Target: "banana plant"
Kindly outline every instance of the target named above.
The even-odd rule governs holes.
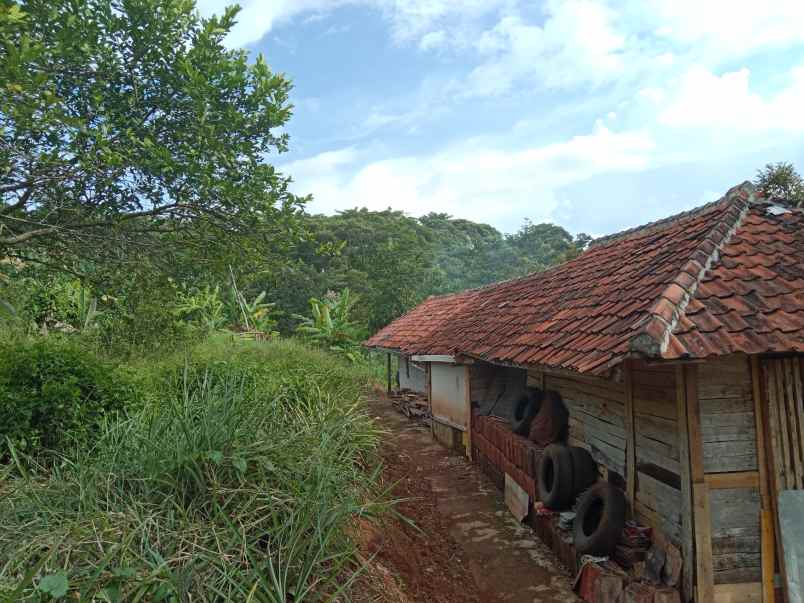
[[[205,285],[204,289],[199,289],[192,291],[187,290],[180,292],[178,301],[172,313],[180,319],[189,323],[197,328],[210,332],[220,329],[225,326],[227,321],[225,309],[225,305],[221,299],[219,286],[212,287]]]
[[[298,315],[294,316],[301,321],[296,331],[303,336],[335,352],[343,354],[351,360],[356,361],[359,356],[359,343],[363,335],[362,328],[349,318],[358,298],[347,289],[345,289],[338,294],[331,292],[322,299],[310,298],[311,317]]]
[[[275,304],[264,302],[266,295],[265,291],[260,292],[254,300],[249,301],[238,287],[234,274],[230,266],[231,292],[229,310],[233,320],[246,330],[255,330],[275,335],[274,329],[277,323],[275,318],[276,312]],[[233,317],[238,314],[237,320]]]

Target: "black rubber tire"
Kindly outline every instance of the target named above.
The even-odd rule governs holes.
[[[546,447],[553,443],[566,443],[568,434],[569,413],[559,393],[551,390],[544,393],[538,414],[534,417],[529,435],[530,439],[540,447]]]
[[[534,388],[529,390],[521,397],[517,401],[514,405],[511,421],[511,427],[513,432],[527,437],[534,417],[538,414],[541,406],[542,394],[540,390]]]
[[[552,444],[545,449],[540,459],[537,476],[537,484],[539,497],[541,501],[549,510],[562,511],[570,508],[574,499],[573,492],[573,486],[574,482],[572,456],[568,447],[562,444]]]
[[[610,556],[614,551],[624,528],[626,517],[626,500],[623,491],[609,483],[600,481],[586,492],[581,499],[578,505],[574,522],[574,542],[578,555],[588,554],[598,556]]]
[[[599,477],[597,464],[588,450],[580,447],[571,446],[570,450],[573,466],[573,497],[576,497],[592,486],[598,481]]]

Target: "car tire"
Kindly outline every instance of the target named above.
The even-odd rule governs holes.
[[[626,515],[626,499],[623,491],[609,483],[600,481],[589,489],[582,497],[578,505],[574,522],[574,541],[577,553],[581,555],[588,554],[598,556],[609,556],[614,552],[625,525]]]

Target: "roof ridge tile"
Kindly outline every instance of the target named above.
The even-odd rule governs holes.
[[[667,349],[670,343],[672,333],[711,266],[717,262],[720,252],[738,229],[756,200],[756,190],[752,184],[745,182],[727,191],[725,196],[709,207],[714,207],[721,203],[724,207],[723,212],[690,255],[690,260],[682,267],[651,308],[638,334],[631,340],[630,348],[632,352],[654,357],[662,355]],[[683,294],[679,296],[675,287],[683,289]]]

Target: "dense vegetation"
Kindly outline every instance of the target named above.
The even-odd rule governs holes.
[[[82,600],[130,601],[243,600],[284,602],[323,598],[339,592],[347,593],[360,566],[346,533],[358,518],[368,518],[380,510],[371,470],[378,432],[360,401],[371,374],[335,358],[291,342],[250,343],[217,337],[183,355],[127,367],[140,375],[141,403],[97,425],[92,438],[66,442],[57,453],[30,455],[10,446],[11,461],[0,470],[0,600],[36,600],[67,595]],[[64,374],[51,382],[73,382]]]
[[[516,234],[441,214],[412,217],[397,211],[347,210],[332,216],[310,215],[304,198],[289,193],[289,176],[276,172],[269,158],[287,149],[291,83],[258,58],[222,45],[237,15],[233,8],[219,18],[199,19],[193,0],[0,0],[0,527],[0,600],[61,599],[121,601],[251,600],[281,602],[346,597],[361,566],[348,535],[357,520],[386,509],[375,487],[377,431],[361,398],[373,382],[373,361],[359,341],[430,295],[451,292],[543,269],[581,253],[590,239],[551,224],[525,223]],[[756,182],[769,194],[802,203],[804,187],[791,164],[777,164],[760,171]]]

